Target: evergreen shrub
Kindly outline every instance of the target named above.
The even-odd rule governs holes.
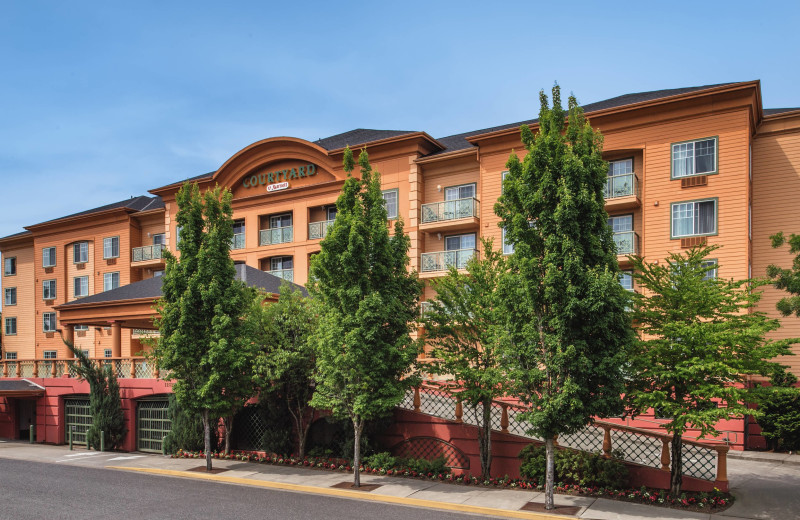
[[[627,486],[629,477],[627,467],[620,461],[612,458],[606,459],[601,454],[578,451],[567,449],[556,450],[555,459],[555,481],[567,484],[575,484],[588,487],[622,488]],[[521,476],[539,483],[544,482],[546,471],[546,450],[544,446],[531,444],[521,450],[519,457],[522,461],[520,469]]]

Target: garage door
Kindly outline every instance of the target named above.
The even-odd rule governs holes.
[[[92,420],[89,409],[89,398],[72,398],[70,399],[65,399],[65,420],[66,424],[65,437],[65,442],[69,442],[69,432],[72,431],[72,439],[74,444],[86,445],[86,433],[92,423]]]
[[[168,415],[168,399],[159,400],[139,401],[137,409],[137,449],[140,451],[162,453],[162,439],[171,431],[171,422]]]

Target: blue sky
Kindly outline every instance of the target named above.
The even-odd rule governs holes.
[[[436,137],[535,117],[538,91],[557,81],[584,104],[632,92],[761,78],[765,107],[800,106],[799,34],[800,2],[569,2],[299,2],[53,2],[0,0],[0,181],[0,237],[17,232],[29,225],[144,193],[148,189],[213,170],[242,147],[268,136],[289,135],[312,140],[359,127],[426,131]]]

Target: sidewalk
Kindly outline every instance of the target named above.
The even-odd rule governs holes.
[[[143,453],[102,453],[80,449],[72,451],[63,446],[33,445],[16,442],[0,442],[0,457],[6,458],[138,472],[161,476],[196,479],[361,500],[405,505],[434,510],[470,513],[484,517],[511,518],[542,520],[568,517],[599,520],[663,519],[668,520],[690,519],[727,520],[738,518],[770,518],[783,519],[800,518],[797,491],[800,480],[800,468],[774,463],[736,461],[732,468],[733,493],[737,495],[737,502],[723,514],[711,515],[595,498],[555,495],[555,504],[562,507],[551,514],[526,510],[529,503],[544,503],[543,493],[532,491],[482,488],[376,475],[361,475],[362,484],[376,486],[368,491],[335,486],[352,483],[352,474],[296,467],[217,460],[213,461],[214,468],[222,471],[211,474],[191,470],[204,466],[204,459],[178,459]],[[774,487],[776,482],[786,482],[786,490],[782,492]],[[745,466],[754,464],[755,475]]]

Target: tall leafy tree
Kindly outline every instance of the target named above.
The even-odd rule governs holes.
[[[317,312],[313,301],[285,282],[281,287],[277,302],[264,305],[264,295],[260,294],[253,301],[248,320],[250,335],[260,349],[255,364],[255,384],[261,391],[261,399],[283,399],[293,419],[297,437],[298,457],[303,458],[309,429],[314,417],[314,410],[309,408],[308,404],[313,394],[312,378],[315,367],[314,346],[312,338],[317,322]]]
[[[781,268],[775,265],[768,266],[767,274],[774,282],[776,288],[787,291],[790,295],[781,299],[777,304],[777,308],[783,316],[789,316],[793,314],[800,319],[800,234],[793,234],[787,239],[782,231],[771,237],[773,248],[779,248],[788,243],[790,253],[795,255],[791,269]]]
[[[231,192],[218,187],[201,195],[196,184],[187,183],[179,191],[176,198],[178,204],[177,223],[181,228],[179,240],[180,259],[165,250],[166,266],[163,283],[163,295],[157,304],[160,317],[156,322],[161,334],[152,354],[160,368],[169,372],[169,377],[175,380],[173,390],[181,406],[190,414],[199,413],[203,420],[207,469],[211,471],[212,425],[215,430],[221,416],[232,415],[237,406],[243,405],[251,388],[252,366],[255,355],[253,344],[243,333],[242,322],[251,298],[244,284],[235,279],[235,269],[229,252],[233,236],[232,223]]]
[[[602,136],[590,127],[574,97],[569,98],[569,122],[565,129],[565,113],[561,105],[560,88],[553,87],[552,109],[544,92],[540,93],[539,130],[535,135],[527,125],[522,126],[521,139],[528,153],[522,161],[513,153],[507,162],[508,174],[495,210],[505,227],[507,240],[516,250],[509,260],[510,274],[500,287],[508,309],[509,338],[504,359],[509,363],[510,377],[520,398],[531,406],[523,419],[529,423],[531,433],[545,440],[547,457],[546,508],[553,509],[554,444],[557,436],[574,432],[584,427],[595,417],[619,413],[623,388],[621,371],[632,336],[629,318],[625,310],[629,297],[619,282],[615,247],[604,207],[604,191],[608,165],[602,160]]]
[[[762,411],[749,409],[747,402],[757,400],[761,393],[753,391],[746,382],[751,375],[772,375],[780,366],[770,360],[776,356],[788,354],[792,340],[766,340],[764,335],[779,328],[779,322],[754,309],[762,294],[754,290],[768,281],[717,279],[712,272],[718,267],[707,258],[718,247],[711,246],[692,249],[683,254],[672,253],[665,262],[651,263],[634,256],[634,279],[643,292],[635,297],[634,318],[642,335],[630,357],[631,378],[625,401],[636,414],[652,408],[669,421],[664,426],[672,435],[671,492],[679,494],[682,483],[682,436],[689,427],[700,430],[700,437],[717,434],[715,426],[720,420],[752,414],[758,417]]]
[[[418,315],[418,302],[421,289],[416,273],[408,270],[410,240],[404,232],[401,218],[394,223],[394,233],[390,237],[385,204],[381,192],[380,175],[371,168],[366,150],[360,153],[361,179],[350,175],[355,165],[352,152],[347,147],[344,154],[344,168],[348,175],[336,204],[338,212],[334,224],[321,244],[321,252],[312,260],[312,293],[321,303],[321,319],[314,338],[317,361],[316,388],[311,404],[317,408],[330,409],[335,416],[352,421],[354,436],[354,485],[359,487],[360,441],[365,421],[386,415],[398,404],[413,381],[407,376],[418,352],[418,343],[411,338],[411,328]]]
[[[473,411],[477,426],[482,478],[489,478],[492,460],[491,439],[491,416],[493,399],[504,395],[506,388],[506,374],[501,365],[501,344],[506,334],[504,306],[498,291],[500,280],[505,273],[505,261],[501,252],[493,250],[492,242],[483,240],[483,258],[475,256],[466,263],[467,274],[461,274],[452,266],[446,277],[430,281],[438,296],[429,300],[429,307],[424,314],[425,338],[433,347],[433,361],[429,367],[432,372],[451,376],[462,388],[458,398]]]
[[[120,447],[128,430],[125,423],[121,400],[119,384],[113,366],[109,364],[101,365],[89,359],[87,355],[80,349],[76,348],[74,344],[64,339],[63,341],[76,357],[77,363],[73,367],[78,376],[87,381],[90,387],[89,402],[90,414],[92,418],[92,423],[86,433],[87,446],[99,450],[103,445],[109,449],[115,449]]]

